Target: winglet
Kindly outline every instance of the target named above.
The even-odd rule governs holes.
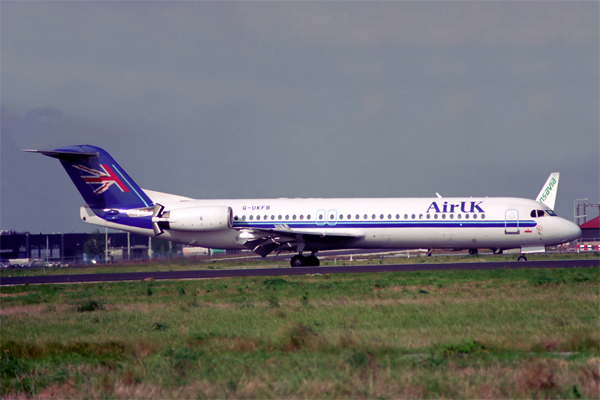
[[[559,172],[554,172],[550,174],[548,179],[537,196],[536,200],[546,205],[554,210],[557,191],[559,179]]]

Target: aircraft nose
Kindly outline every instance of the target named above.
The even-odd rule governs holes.
[[[563,225],[564,225],[562,230],[564,239],[565,242],[572,241],[580,237],[582,233],[580,228],[574,223],[570,221],[565,220]]]

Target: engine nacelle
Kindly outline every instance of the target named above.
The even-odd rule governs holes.
[[[161,228],[180,231],[211,231],[232,228],[233,213],[231,207],[223,206],[200,206],[195,207],[175,209],[164,212],[158,219]]]

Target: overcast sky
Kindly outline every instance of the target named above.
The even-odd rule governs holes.
[[[198,198],[365,197],[474,196],[509,196],[535,198],[551,171],[561,172],[556,212],[572,220],[574,200],[587,197],[591,203],[600,201],[599,2],[578,2],[389,2],[1,2],[1,132],[0,229],[35,232],[90,232],[96,229],[78,219],[82,199],[57,160],[19,151],[23,149],[50,149],[79,143],[104,147],[141,187]]]

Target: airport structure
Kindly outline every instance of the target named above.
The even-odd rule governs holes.
[[[18,263],[31,264],[34,260],[41,261],[45,263],[65,265],[70,264],[77,264],[94,260],[99,262],[112,261],[118,261],[148,258],[148,238],[141,235],[122,233],[99,233],[95,234],[83,233],[74,233],[36,234],[8,232],[4,231],[0,237],[0,257],[3,263],[7,264],[9,260],[13,260],[12,264]],[[100,245],[105,247],[104,254],[86,254],[84,249],[87,242],[99,236],[101,240]]]
[[[575,222],[581,230],[581,237],[577,243],[580,248],[594,247],[600,250],[600,203],[577,203],[578,200],[575,200],[575,208],[574,212]],[[580,199],[584,201],[588,199]]]
[[[219,252],[208,248],[193,247],[189,248],[176,243],[168,242],[133,233],[118,232],[76,233],[63,233],[43,234],[19,233],[12,231],[1,231],[0,236],[0,261],[3,265],[22,266],[33,266],[37,265],[62,266],[83,264],[92,262],[107,263],[148,260],[153,258],[213,255]],[[86,251],[86,243],[95,240],[99,241],[95,254],[86,253],[92,245]]]
[[[575,200],[574,211],[574,221],[580,228],[582,232],[582,235],[578,241],[579,245],[596,245],[600,244],[600,203],[578,203],[579,200],[589,200],[587,199],[580,199]]]

